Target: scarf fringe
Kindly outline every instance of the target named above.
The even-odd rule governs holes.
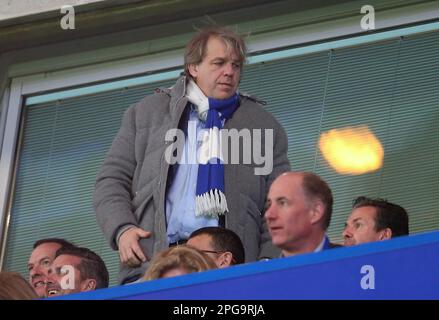
[[[228,210],[226,198],[224,193],[218,189],[214,189],[201,195],[196,195],[196,216],[208,216],[215,217],[225,214]]]

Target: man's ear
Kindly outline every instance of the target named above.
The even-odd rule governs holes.
[[[226,252],[221,253],[217,260],[218,268],[224,268],[228,267],[232,265],[233,256],[231,252],[226,251]]]
[[[392,237],[392,230],[390,228],[386,228],[380,231],[381,235],[380,236],[380,240],[384,240],[391,239]]]
[[[198,74],[198,66],[193,64],[190,64],[188,67],[189,72],[192,77],[192,78],[196,79],[196,78]]]
[[[324,217],[325,207],[322,201],[318,199],[314,201],[313,201],[311,209],[311,215],[310,220],[311,218],[311,224],[315,224],[320,222],[323,218]]]
[[[97,281],[94,279],[87,279],[81,282],[81,292],[87,291],[91,291],[95,290],[97,285]]]

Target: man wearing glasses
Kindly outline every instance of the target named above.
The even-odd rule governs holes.
[[[219,227],[205,227],[197,230],[192,233],[187,241],[187,245],[195,248],[209,255],[215,262],[218,268],[224,268],[239,264],[244,263],[245,259],[245,254],[243,245],[238,235],[231,230]]]

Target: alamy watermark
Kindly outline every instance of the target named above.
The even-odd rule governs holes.
[[[61,273],[65,275],[61,278],[60,285],[60,287],[65,290],[66,289],[75,289],[75,276],[74,267],[70,265],[63,265],[61,269]]]
[[[360,12],[365,15],[363,16],[361,20],[360,25],[363,30],[374,30],[375,28],[375,10],[373,6],[371,5],[364,5],[363,7],[362,5]]]
[[[165,152],[165,161],[170,164],[198,164],[217,163],[214,161],[220,161],[224,164],[239,164],[254,165],[254,175],[267,175],[271,173],[273,169],[273,152],[274,144],[273,129],[242,129],[238,131],[237,129],[223,129],[213,128],[208,130],[204,129],[201,135],[197,136],[197,141],[186,137],[184,132],[179,129],[171,129],[166,132],[165,141],[170,143]],[[185,146],[194,143],[201,144],[196,155],[188,152]],[[189,121],[188,126],[188,132],[196,130],[196,121]],[[188,140],[186,145],[186,138]]]
[[[373,266],[371,265],[363,265],[361,268],[360,273],[365,275],[361,278],[360,285],[363,290],[370,290],[370,289],[374,290],[375,288],[375,270]]]
[[[65,5],[61,7],[60,12],[61,13],[66,15],[62,17],[60,21],[60,25],[63,30],[74,29],[75,29],[75,11],[73,6],[69,5]]]

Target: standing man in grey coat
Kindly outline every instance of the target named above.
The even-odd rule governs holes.
[[[125,113],[121,127],[98,175],[94,195],[94,204],[98,223],[112,248],[119,251],[121,266],[119,281],[123,284],[137,280],[144,272],[152,256],[170,246],[184,243],[192,232],[202,227],[221,226],[230,229],[239,235],[244,245],[246,260],[251,261],[279,256],[279,251],[272,244],[264,218],[265,198],[271,183],[278,175],[290,169],[287,153],[287,139],[283,128],[262,106],[256,99],[237,90],[246,54],[246,47],[242,38],[228,28],[210,27],[199,31],[187,45],[185,55],[185,76],[180,77],[171,89],[161,89],[130,107]]]

